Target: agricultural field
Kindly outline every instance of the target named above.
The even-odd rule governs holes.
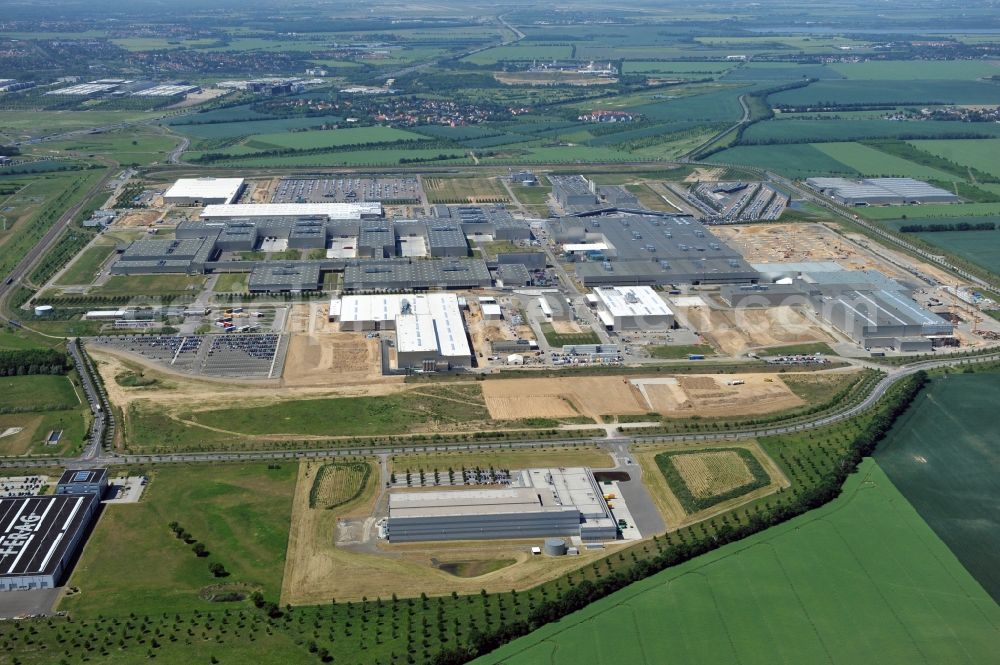
[[[168,124],[172,131],[198,139],[228,139],[255,135],[259,134],[264,135],[312,128],[342,120],[339,116],[276,118],[237,109],[225,109],[232,112],[224,116],[217,112],[209,112],[187,116],[180,116],[179,121]]]
[[[912,216],[927,219],[935,219],[943,223],[950,223],[959,221],[963,218],[981,216],[993,216],[1000,215],[1000,203],[959,203],[953,204],[894,205],[888,206],[873,206],[861,208],[857,212],[870,220],[892,220],[907,219]]]
[[[572,55],[572,46],[567,44],[545,44],[528,46],[515,45],[495,47],[466,57],[465,61],[480,65],[490,65],[506,60],[518,60],[523,61],[538,60],[569,59]]]
[[[917,148],[964,166],[969,166],[1000,178],[1000,164],[996,158],[1000,151],[1000,139],[985,140],[981,139],[974,140],[923,140],[909,141]]]
[[[683,78],[701,78],[725,73],[734,67],[736,63],[718,62],[663,61],[626,61],[623,66],[623,73],[628,74],[640,73],[647,74],[662,74],[679,75]]]
[[[1000,375],[993,373],[955,374],[936,376],[876,451],[875,459],[894,484],[970,573],[995,600],[1000,602],[1000,573],[996,566],[996,553],[1000,547],[1000,531],[995,506],[1000,494],[1000,484],[995,474],[983,471],[997,466],[998,450],[987,442],[993,429],[995,404],[1000,395]]]
[[[155,615],[222,609],[220,605],[205,599],[204,594],[220,583],[247,592],[257,589],[269,597],[276,597],[280,588],[297,466],[294,462],[277,464],[221,464],[161,467],[151,472],[151,479],[141,502],[107,507],[68,583],[80,591],[62,600],[59,607],[77,617],[126,616],[133,612]],[[176,537],[168,525],[175,522],[206,548],[209,555],[200,557],[192,550],[193,544]],[[221,562],[230,575],[218,579],[208,570],[210,562]],[[247,604],[239,602],[224,604],[234,608]]]
[[[866,177],[908,177],[926,180],[930,179],[947,181],[956,179],[951,174],[898,157],[859,143],[848,142],[844,143],[825,143],[813,144],[815,148],[829,157]]]
[[[878,644],[880,662],[904,664],[919,660],[972,664],[991,659],[1000,623],[1000,609],[873,461],[867,459],[848,480],[840,499],[800,517],[647,578],[472,662],[478,665],[526,665],[644,661],[644,654],[656,653],[661,663],[782,662],[858,663],[870,659],[872,644]]]
[[[730,164],[738,166],[748,166],[770,170],[792,178],[801,179],[818,176],[831,175],[856,176],[856,171],[809,144],[788,144],[790,145],[748,146],[736,146],[711,155],[706,161],[717,164]]]
[[[854,80],[817,81],[806,87],[776,93],[769,98],[772,103],[791,105],[815,105],[833,100],[838,104],[964,104],[1000,104],[1000,87],[986,82],[955,80],[923,80],[920,86],[914,86],[912,81]]]
[[[944,121],[892,121],[876,117],[850,117],[850,112],[838,112],[814,117],[807,114],[787,113],[777,115],[775,119],[757,123],[745,130],[743,139],[746,144],[773,144],[776,149],[787,143],[810,143],[837,142],[886,138],[910,139],[919,138],[934,139],[938,138],[967,139],[973,136],[1000,136],[1000,127],[990,123],[967,123]],[[945,144],[955,142],[949,139]],[[880,111],[881,116],[887,111]]]
[[[852,63],[836,63],[829,66],[850,80],[905,81],[920,81],[922,86],[927,80],[971,80],[989,77],[1000,74],[1000,64],[996,61],[977,61],[960,60],[956,61],[871,61]]]

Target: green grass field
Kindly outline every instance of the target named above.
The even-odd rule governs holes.
[[[711,346],[704,344],[699,345],[658,345],[646,347],[653,358],[662,359],[686,359],[689,354],[715,355],[715,351]]]
[[[578,333],[557,333],[551,323],[541,323],[541,329],[547,343],[553,347],[561,347],[565,345],[575,345],[600,344],[600,339],[596,333],[592,331],[586,331]]]
[[[45,143],[46,148],[84,155],[84,156],[101,155],[110,157],[123,164],[147,165],[165,160],[167,155],[178,143],[178,137],[168,134],[162,135],[140,130],[125,130],[106,134],[88,135],[63,141]]]
[[[115,250],[114,245],[95,244],[85,249],[75,261],[56,281],[56,285],[79,285],[90,284],[94,279],[96,274],[102,265]]]
[[[70,407],[75,407],[79,405],[80,401],[68,376],[64,375],[28,375],[18,376],[0,377],[0,395],[4,396],[0,402],[1,407],[11,409],[30,409],[45,406],[62,405]]]
[[[184,423],[172,417],[152,403],[133,403],[128,415],[130,445],[137,448],[192,448],[245,441],[244,435],[358,436],[400,434],[440,427],[452,430],[465,428],[473,423],[486,423],[491,421],[478,385],[470,385],[457,388],[423,388],[417,391],[377,397],[357,397],[284,401],[271,405],[201,411],[179,414],[182,419],[225,431],[221,432]],[[323,418],[317,419],[314,414],[322,412]]]
[[[996,565],[996,553],[1000,548],[1000,525],[995,507],[1000,495],[1000,478],[984,469],[995,469],[1000,461],[1000,450],[989,443],[995,430],[993,410],[1000,396],[1000,374],[977,374],[955,374],[935,377],[904,417],[898,421],[887,439],[876,452],[875,459],[899,489],[972,574],[995,599],[1000,603],[1000,572]]]
[[[910,142],[916,147],[964,166],[970,166],[990,174],[1000,177],[1000,160],[996,159],[1000,152],[1000,139],[985,140],[981,139],[971,140],[919,140]]]
[[[180,274],[164,274],[162,275],[119,275],[113,276],[101,286],[93,289],[92,293],[102,295],[144,295],[151,296],[187,293],[196,293],[203,285],[206,279],[204,276]]]
[[[545,60],[570,58],[572,47],[567,44],[540,44],[542,45],[523,46],[519,45],[501,46],[489,49],[464,58],[464,60],[476,64],[493,64],[503,60],[532,60],[536,59]]]
[[[247,273],[221,273],[217,279],[214,290],[219,293],[242,293],[247,292],[249,276]]]
[[[236,146],[218,151],[222,153],[237,155],[280,149],[305,149],[332,148],[371,143],[387,143],[404,140],[427,140],[424,136],[407,131],[386,127],[363,127],[359,128],[315,131],[305,131],[259,134],[252,135],[242,143]]]
[[[126,616],[132,612],[154,614],[225,608],[198,597],[201,589],[219,583],[243,583],[259,588],[269,597],[277,597],[281,583],[297,464],[291,461],[269,469],[267,464],[169,466],[156,469],[140,503],[107,506],[68,584],[80,588],[80,594],[66,598],[59,606],[77,617]],[[167,525],[175,520],[210,551],[208,557],[196,557],[189,545],[176,538]],[[221,562],[231,576],[216,579],[207,568],[211,561]]]
[[[474,661],[478,664],[549,665],[624,662],[669,664],[694,663],[868,663],[876,652],[879,663],[945,662],[973,664],[991,660],[1000,636],[1000,610],[872,460],[866,460],[846,485],[843,495],[832,503],[789,522],[650,577]]]

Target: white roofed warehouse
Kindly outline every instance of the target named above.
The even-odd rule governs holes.
[[[183,178],[178,180],[164,193],[164,202],[168,204],[191,206],[203,206],[217,204],[231,204],[239,197],[244,185],[244,178]]]
[[[339,322],[340,329],[346,331],[394,330],[396,334],[395,351],[397,368],[436,370],[471,366],[472,351],[466,332],[457,296],[452,293],[349,295],[330,303],[330,318]]]
[[[663,299],[650,286],[631,286],[629,287],[598,287],[594,292],[597,299],[597,313],[602,322],[608,329],[619,330],[633,330],[666,329],[672,327],[674,322],[674,315]]]

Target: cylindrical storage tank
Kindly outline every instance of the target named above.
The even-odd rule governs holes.
[[[565,540],[558,538],[547,538],[544,543],[544,554],[550,556],[561,556],[566,554],[567,550],[567,546]]]
[[[38,305],[34,307],[34,312],[35,316],[45,316],[50,315],[54,308],[50,305]]]

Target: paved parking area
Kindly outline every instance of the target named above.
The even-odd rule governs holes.
[[[0,592],[0,618],[6,619],[25,618],[41,615],[52,615],[55,604],[62,591],[62,587],[53,589],[38,589],[19,591],[6,591]]]
[[[124,477],[123,476],[109,480],[108,499],[105,499],[103,503],[109,504],[130,503],[135,503],[139,501],[145,488],[144,481],[146,477],[140,476],[134,476]]]

